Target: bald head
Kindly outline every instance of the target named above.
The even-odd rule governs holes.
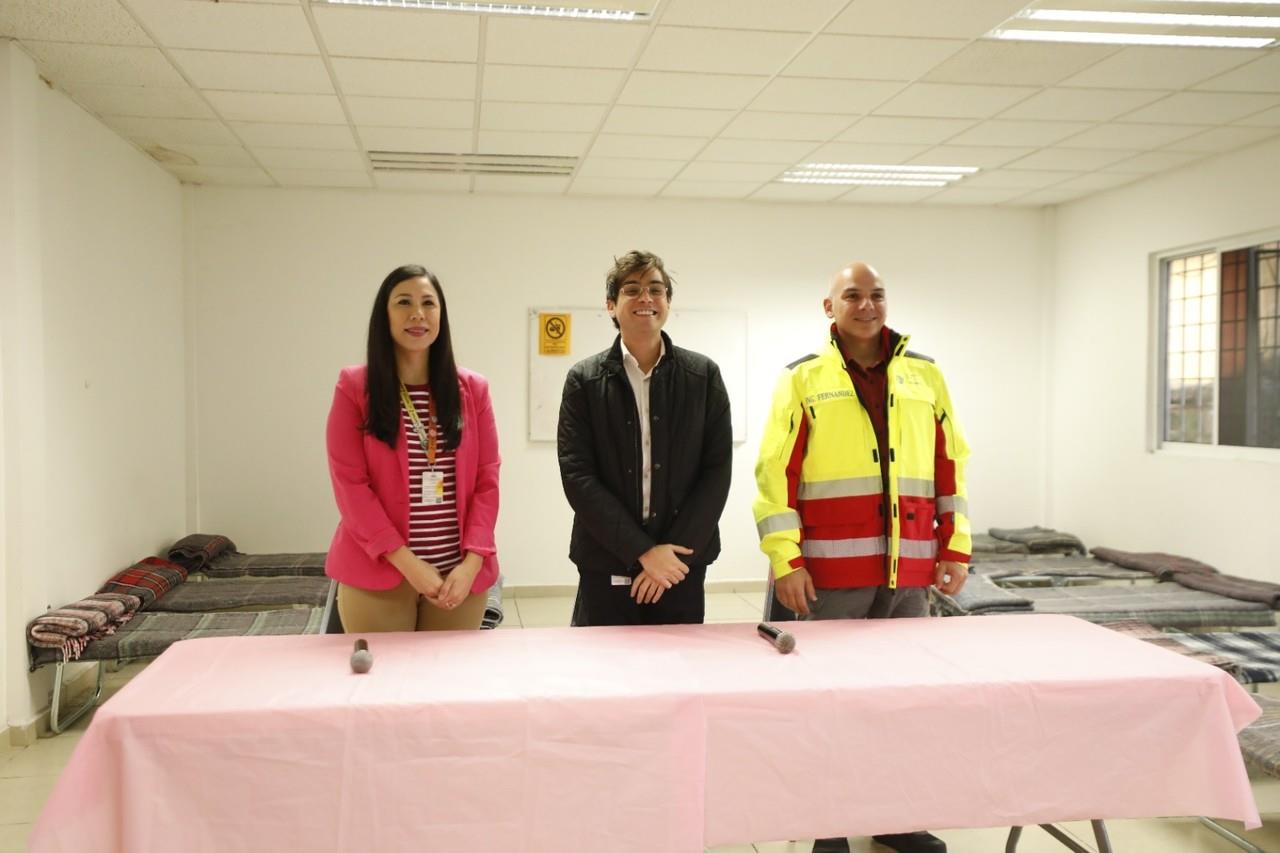
[[[867,263],[860,261],[852,261],[841,268],[832,277],[829,290],[829,296],[833,298],[840,291],[850,284],[872,287],[879,287],[883,290],[883,283],[877,271]]]
[[[844,344],[851,345],[859,341],[869,345],[878,341],[887,316],[887,305],[884,285],[877,271],[866,262],[854,261],[839,269],[833,276],[827,298],[823,301],[825,313],[834,321],[837,333]]]

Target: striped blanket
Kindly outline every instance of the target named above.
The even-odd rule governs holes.
[[[221,554],[204,565],[201,570],[210,578],[227,578],[248,576],[259,577],[324,577],[326,552],[310,552],[267,554],[248,554],[230,551]]]
[[[1081,555],[1063,556],[1042,555],[1038,556],[1023,555],[1019,558],[1009,558],[991,563],[978,563],[972,571],[996,581],[1006,578],[1042,577],[1047,578],[1093,578],[1111,580],[1129,580],[1150,579],[1149,575],[1140,571],[1122,568],[1104,561]]]
[[[117,593],[98,593],[62,608],[49,611],[35,618],[28,626],[28,640],[34,648],[58,650],[64,660],[76,660],[89,643],[113,633],[132,618],[142,604],[136,595]]]
[[[1188,634],[1176,633],[1167,635],[1180,645],[1192,651],[1221,656],[1233,662],[1239,670],[1238,679],[1244,683],[1280,683],[1280,632],[1245,632],[1217,632]]]
[[[145,609],[158,598],[185,581],[187,577],[187,570],[179,565],[157,557],[147,557],[108,579],[100,589],[99,593],[121,593],[137,596],[141,601],[141,609]]]
[[[1239,740],[1244,759],[1250,767],[1270,776],[1280,776],[1280,700],[1266,696],[1256,695],[1251,697],[1257,701],[1263,712],[1261,716],[1240,733]]]
[[[1148,623],[1131,620],[1104,623],[1105,627],[1109,629],[1203,662],[1227,672],[1238,680],[1243,680],[1240,665],[1230,657],[1209,650],[1193,648],[1179,641],[1180,634],[1164,632]]]
[[[1172,583],[1163,583],[1150,586],[1086,586],[1031,588],[1020,589],[1019,594],[1033,601],[1036,612],[1069,614],[1100,624],[1124,620],[1139,620],[1157,627],[1190,630],[1217,627],[1268,627],[1276,625],[1274,613],[1266,605],[1236,600],[1206,592],[1188,589]]]

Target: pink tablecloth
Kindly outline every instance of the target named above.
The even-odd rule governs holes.
[[[1067,616],[796,623],[797,653],[779,656],[746,625],[499,631],[425,635],[371,635],[374,669],[364,676],[350,674],[348,637],[204,638],[176,644],[99,710],[29,839],[31,851],[447,851],[693,851],[723,843],[939,828],[1012,825],[1089,818],[1205,815],[1259,822],[1234,734],[1259,712],[1236,682],[1208,666]]]

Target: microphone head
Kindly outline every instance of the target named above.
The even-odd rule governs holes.
[[[353,653],[350,660],[351,668],[353,672],[360,674],[369,672],[373,664],[373,658],[372,654],[368,649],[367,641],[363,639],[359,639],[355,641]]]
[[[781,654],[789,654],[795,649],[796,643],[794,636],[786,632],[782,632],[775,642],[775,646]]]

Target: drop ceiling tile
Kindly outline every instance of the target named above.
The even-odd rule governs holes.
[[[186,143],[175,147],[167,147],[177,155],[184,155],[194,161],[193,163],[180,162],[173,165],[257,167],[255,161],[246,149],[237,145],[209,145]]]
[[[804,157],[814,149],[814,143],[808,142],[725,139],[721,138],[711,142],[699,156],[699,160],[722,162],[765,163],[789,165]]]
[[[914,204],[929,199],[938,194],[940,190],[934,187],[888,187],[856,186],[838,200],[842,203],[861,204]]]
[[[806,36],[796,33],[658,26],[649,41],[637,65],[642,70],[753,75],[772,75],[780,70],[805,41]]]
[[[578,132],[595,132],[601,123],[608,108],[603,105],[511,103],[501,102],[484,102],[481,109],[480,128],[488,130],[532,130]]]
[[[1015,198],[1006,203],[1010,206],[1025,207],[1039,207],[1056,205],[1079,199],[1091,193],[1085,189],[1060,189],[1051,187],[1044,190],[1034,191],[1026,195]]]
[[[762,77],[646,71],[636,71],[631,73],[618,100],[618,104],[633,105],[737,110],[745,106],[767,80]]]
[[[828,140],[852,123],[857,117],[853,115],[763,112],[755,111],[743,111],[724,130],[721,135],[725,138],[786,140],[819,142]]]
[[[309,149],[293,149],[262,147],[253,149],[260,164],[273,172],[280,169],[291,170],[352,172],[363,172],[366,168],[365,158],[359,152]]]
[[[903,85],[895,82],[781,77],[772,80],[751,105],[754,110],[763,111],[853,114],[867,113],[900,90]]]
[[[169,148],[180,148],[183,144],[222,145],[236,146],[240,143],[222,122],[208,120],[166,119],[111,116],[103,118],[106,124],[120,134],[146,147],[156,144]]]
[[[1126,122],[1165,122],[1177,124],[1205,124],[1228,123],[1280,104],[1280,95],[1191,92],[1180,92],[1123,116]]]
[[[823,34],[818,36],[784,71],[783,75],[822,78],[913,81],[965,46],[965,41],[950,39],[914,39]]]
[[[662,193],[662,197],[695,198],[715,198],[742,199],[754,192],[760,186],[759,182],[736,182],[692,181],[678,180],[668,184]]]
[[[827,144],[809,153],[805,158],[804,162],[876,164],[902,164],[930,149],[929,145],[855,143],[835,142]],[[967,165],[961,163],[953,165]]]
[[[476,65],[463,63],[417,62],[398,60],[335,58],[331,62],[344,95],[357,95],[431,99],[474,99],[476,88]]]
[[[129,0],[129,6],[155,38],[156,43],[167,48],[184,48],[288,54],[318,54],[319,50],[301,6],[234,3],[178,2],[171,0]]]
[[[984,147],[949,145],[942,145],[931,149],[910,161],[911,165],[938,165],[973,166],[982,169],[990,169],[1000,167],[1026,156],[1037,149],[1026,147]]]
[[[72,3],[43,0],[7,0],[0,4],[0,30],[5,36],[23,40],[40,40],[111,45],[153,46],[153,42],[117,0],[82,0]]]
[[[474,103],[470,100],[439,100],[408,98],[387,98],[360,96],[347,96],[346,103],[354,122],[358,125],[452,129],[469,129],[473,126],[474,114]]]
[[[678,137],[650,136],[630,134],[601,134],[597,138],[590,152],[592,156],[676,160],[687,161],[696,155],[706,142],[705,138],[695,137]]]
[[[932,82],[944,83],[1045,86],[1054,84],[1116,52],[1117,48],[1109,46],[980,40],[971,44],[929,72],[923,79]]]
[[[827,28],[829,32],[875,35],[934,37],[973,39],[979,37],[1003,22],[1026,5],[1026,0],[911,0],[856,0]]]
[[[938,144],[975,125],[974,119],[893,117],[887,116],[866,116],[838,137],[839,141],[858,142],[894,142],[918,144]]]
[[[696,161],[689,164],[679,176],[681,180],[698,181],[723,181],[762,182],[772,180],[786,170],[785,166],[766,164],[728,163]]]
[[[1239,120],[1234,124],[1245,126],[1272,127],[1280,127],[1280,106],[1253,114]]]
[[[395,190],[408,190],[428,192],[455,193],[465,193],[470,191],[471,177],[467,175],[406,172],[375,172],[374,181],[376,189]]]
[[[296,56],[238,53],[198,50],[174,50],[169,53],[197,87],[204,89],[220,89],[246,91],[315,94],[333,94],[333,86],[323,62],[317,56]]]
[[[559,176],[533,175],[476,175],[475,180],[475,193],[508,194],[563,194],[570,184],[570,178]]]
[[[1140,90],[1108,90],[1053,88],[1042,91],[1008,109],[999,116],[1003,119],[1060,120],[1067,121],[1106,121],[1166,96],[1164,92]]]
[[[967,176],[963,181],[962,187],[978,189],[1015,189],[1024,192],[1028,190],[1044,188],[1086,173],[1079,171],[1049,171],[994,169]]]
[[[459,130],[407,128],[367,127],[358,127],[360,139],[367,151],[391,151],[470,152],[472,145],[472,132]]]
[[[1061,140],[1089,130],[1094,124],[1086,122],[1015,121],[996,119],[984,122],[949,139],[950,143],[964,145],[1033,146],[1051,145]]]
[[[1008,201],[1026,193],[1026,188],[1007,188],[951,187],[936,193],[927,199],[927,203],[931,204],[958,205],[988,205],[997,204]]]
[[[1141,149],[1153,149],[1198,133],[1205,128],[1188,125],[1144,124],[1114,122],[1094,127],[1063,142],[1063,147],[1080,148]]]
[[[1124,185],[1142,179],[1146,175],[1136,174],[1096,172],[1069,179],[1052,187],[1056,190],[1084,190],[1092,193]]]
[[[784,4],[773,0],[668,0],[663,18],[663,24],[705,27],[718,27],[728,25],[742,29],[811,32],[818,29],[846,4],[847,0],[788,0]]]
[[[669,180],[677,174],[684,165],[681,161],[649,159],[611,158],[592,156],[579,164],[577,175],[583,178],[613,178]]]
[[[515,65],[543,65],[625,69],[631,66],[648,30],[646,26],[617,25],[609,22],[558,20],[496,15],[487,18],[485,41],[485,62]]]
[[[1201,83],[1193,88],[1199,90],[1265,93],[1280,93],[1280,55],[1273,50],[1245,65]]]
[[[1213,153],[1224,152],[1249,145],[1280,133],[1280,128],[1256,128],[1231,126],[1211,129],[1165,146],[1162,150],[1166,151],[1196,153]]]
[[[652,196],[657,194],[667,182],[662,180],[627,179],[619,178],[597,178],[585,177],[575,179],[571,184],[569,192],[573,195],[634,196]]]
[[[232,126],[243,142],[253,148],[263,147],[338,150],[355,150],[355,140],[348,126],[232,122]]]
[[[582,156],[591,140],[591,134],[584,133],[509,132],[505,131],[480,131],[477,152],[484,153],[561,156]]]
[[[213,166],[202,167],[172,166],[167,169],[184,183],[202,185],[263,186],[273,186],[273,181],[263,170],[256,168],[220,167]]]
[[[314,3],[312,9],[319,32],[330,55],[334,57],[357,57],[381,59],[474,63],[478,57],[481,16],[473,14],[451,14],[410,9],[362,7],[337,7]]]
[[[1100,170],[1105,172],[1142,173],[1156,173],[1180,167],[1201,158],[1203,154],[1162,151],[1145,152],[1110,165]]]
[[[623,72],[609,69],[584,69],[497,65],[486,62],[483,77],[483,96],[485,100],[531,102],[607,104],[613,101],[615,93],[623,78]]]
[[[968,118],[986,118],[996,114],[1033,94],[1036,90],[1030,87],[1014,86],[977,86],[925,83],[918,83],[909,87],[874,111],[879,115]]]
[[[112,46],[34,41],[26,41],[23,46],[31,55],[43,75],[57,84],[69,89],[79,82],[94,85],[129,86],[152,86],[185,88],[187,84],[158,49],[145,47]]]
[[[78,85],[70,91],[75,100],[96,114],[160,118],[217,119],[215,114],[196,90],[188,88],[172,88],[129,86],[104,86]]]
[[[283,187],[361,188],[372,188],[373,184],[367,172],[361,171],[346,171],[307,169],[271,168],[268,173]]]
[[[1237,49],[1152,47],[1127,47],[1062,82],[1064,86],[1087,88],[1147,89],[1179,90],[1248,61],[1250,51]]]
[[[851,187],[845,186],[814,184],[792,184],[777,182],[771,182],[761,187],[750,196],[750,200],[792,202],[807,202],[814,203],[834,200],[847,193]]]
[[[346,118],[337,97],[332,95],[311,95],[224,91],[210,90],[205,93],[209,101],[222,117],[231,120],[263,122],[333,124],[346,124]]]
[[[622,134],[634,134],[705,138],[716,134],[735,114],[730,110],[712,110],[644,107],[620,105],[611,110],[603,129],[605,133]]]
[[[1010,168],[1017,169],[1048,170],[1070,170],[1089,171],[1102,168],[1130,157],[1139,152],[1099,149],[1045,148],[1009,164]]]

